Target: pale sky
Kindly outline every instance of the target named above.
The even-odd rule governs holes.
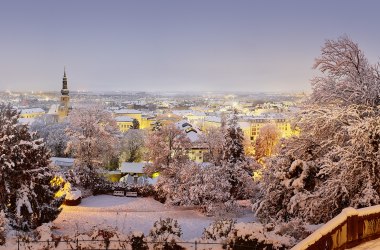
[[[302,91],[310,89],[310,79],[317,73],[311,69],[314,60],[320,53],[320,49],[326,39],[335,39],[345,33],[359,44],[372,63],[380,58],[380,1],[320,0],[316,1],[292,0],[285,1],[201,0],[188,1],[166,0],[137,1],[115,0],[111,1],[79,0],[52,1],[48,0],[10,0],[0,2],[0,90],[30,90],[41,91],[60,90],[64,65],[67,69],[69,89],[94,91],[111,90],[134,91]]]

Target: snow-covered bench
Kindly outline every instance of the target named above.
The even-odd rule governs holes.
[[[137,192],[127,192],[126,191],[125,196],[130,197],[137,197]]]
[[[114,196],[124,196],[124,194],[125,196],[124,191],[116,191],[116,189],[113,193]]]

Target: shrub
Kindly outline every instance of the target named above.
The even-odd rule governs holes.
[[[159,221],[154,222],[153,228],[150,231],[149,235],[152,239],[152,241],[155,241],[154,248],[161,247],[166,250],[177,249],[185,249],[178,245],[177,246],[177,241],[179,240],[182,235],[182,231],[177,221],[171,218],[161,219],[160,217]]]
[[[241,250],[249,248],[256,249],[265,249],[270,250],[274,249],[283,250],[290,248],[295,242],[295,238],[285,235],[281,236],[272,231],[268,231],[266,227],[259,223],[236,223],[228,236],[228,244],[232,249]]]
[[[204,230],[202,238],[206,239],[210,239],[216,241],[222,240],[226,240],[229,234],[234,227],[236,221],[232,219],[221,219],[215,221],[206,228]]]
[[[148,250],[149,248],[147,244],[146,239],[143,233],[141,232],[132,232],[128,237],[128,239],[131,245],[132,249],[133,250]]]

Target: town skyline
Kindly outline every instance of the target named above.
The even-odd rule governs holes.
[[[370,62],[375,62],[380,55],[380,34],[365,32],[369,30],[376,30],[376,24],[380,21],[376,11],[380,5],[374,1],[367,1],[363,4],[353,1],[322,1],[307,3],[300,1],[291,1],[284,3],[274,1],[264,2],[241,1],[237,2],[219,1],[178,3],[174,1],[146,2],[115,2],[111,4],[101,1],[67,1],[60,3],[44,1],[27,2],[27,1],[4,3],[0,11],[3,34],[2,59],[0,63],[0,91],[57,91],[64,69],[66,65],[70,88],[74,91],[95,91],[198,92],[306,92],[310,91],[310,79],[317,73],[311,68],[325,39],[333,39],[346,34],[360,45]]]

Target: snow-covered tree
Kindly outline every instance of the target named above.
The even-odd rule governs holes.
[[[18,113],[9,105],[0,104],[0,207],[0,211],[3,211],[13,227],[26,230],[35,228],[43,223],[52,221],[57,217],[61,210],[62,199],[55,199],[55,193],[59,188],[51,185],[51,181],[54,177],[49,164],[50,155],[42,139],[37,138],[35,133],[30,133],[27,126],[23,125],[17,123]]]
[[[140,128],[140,124],[138,120],[137,119],[133,119],[132,124],[132,129],[139,129]]]
[[[69,139],[67,150],[72,151],[76,159],[76,165],[80,165],[87,168],[92,169],[100,167],[105,164],[114,156],[118,154],[118,139],[119,131],[115,121],[112,117],[110,113],[100,106],[91,106],[87,107],[81,107],[72,110],[68,118],[69,125],[67,132]]]
[[[190,147],[190,141],[186,134],[183,130],[178,129],[174,124],[170,124],[163,127],[159,130],[153,131],[148,135],[146,143],[147,152],[146,156],[146,160],[152,162],[151,166],[147,168],[149,173],[155,172],[159,172],[163,175],[169,177],[175,174],[172,172],[176,170],[175,164],[180,164],[183,162],[188,161],[187,151]]]
[[[68,125],[67,121],[65,119],[63,122],[57,123],[53,117],[49,115],[44,115],[39,117],[32,123],[30,127],[30,131],[34,131],[38,133],[38,136],[44,139],[46,143],[46,145],[50,150],[53,156],[60,157],[68,156],[67,155],[68,152],[64,153],[67,146],[68,138],[65,131]]]
[[[238,122],[237,112],[235,109],[233,113],[229,118],[224,132],[223,156],[223,160],[229,163],[245,162],[244,146],[243,144],[244,142],[244,135],[242,129],[239,127]]]
[[[277,145],[280,139],[280,132],[276,126],[272,124],[268,124],[266,125],[265,125],[260,129],[259,134],[256,140],[255,145],[255,157],[258,161],[263,159],[265,157],[271,156],[274,152]]]
[[[154,222],[154,224],[151,230],[150,231],[149,235],[154,242],[156,242],[153,247],[156,249],[185,249],[179,246],[178,246],[176,242],[180,241],[180,237],[182,236],[182,231],[180,226],[177,220],[171,218],[161,219],[161,217],[158,221]]]
[[[118,141],[119,131],[116,122],[112,117],[110,113],[100,106],[92,106],[88,107],[81,107],[72,110],[68,118],[69,125],[66,131],[69,137],[69,141],[66,150],[72,152],[75,158],[75,169],[80,179],[81,184],[86,187],[90,187],[96,184],[99,180],[97,172],[107,165],[114,157],[118,156],[119,150],[119,139]]]
[[[312,102],[299,115],[295,124],[301,132],[299,136],[285,141],[278,155],[269,159],[262,179],[262,196],[255,205],[256,212],[259,218],[265,220],[273,218],[287,222],[293,218],[300,218],[309,222],[318,223],[325,222],[341,212],[343,208],[350,206],[357,208],[380,204],[380,181],[379,168],[380,124],[378,120],[380,113],[377,106],[379,97],[365,91],[377,84],[376,72],[355,44],[346,37],[334,41],[328,41],[322,49],[323,62],[317,58],[318,67],[328,76],[318,78],[318,88],[314,88]],[[342,87],[340,84],[347,84],[347,91],[336,91]],[[330,84],[336,86],[331,89],[326,88]],[[322,105],[321,101],[327,102]]]
[[[245,191],[250,190],[253,186],[253,179],[251,178],[252,170],[251,162],[245,157],[244,148],[244,135],[242,129],[238,125],[238,120],[237,113],[236,111],[228,118],[225,130],[223,149],[223,156],[221,164],[221,168],[227,173],[229,177],[228,181],[231,186],[230,194],[235,198],[246,198],[250,197],[251,193],[250,192],[246,193]]]
[[[314,68],[318,69],[322,72],[322,76],[315,77],[312,81],[313,90],[312,101],[322,104],[330,103],[347,105],[356,104],[360,104],[374,107],[380,104],[380,77],[379,64],[371,65],[357,44],[352,41],[348,36],[343,36],[335,40],[327,40],[322,49],[321,56],[315,60]]]
[[[201,136],[200,141],[202,141],[206,146],[208,150],[208,151],[205,155],[205,161],[211,162],[212,163],[216,165],[220,165],[222,160],[223,154],[224,134],[223,128],[217,128],[211,127],[206,130]]]
[[[121,150],[122,154],[120,158],[121,158],[122,161],[131,162],[138,162],[142,160],[143,153],[145,141],[145,131],[136,129],[130,129],[124,134],[122,139],[121,140]]]
[[[175,178],[167,179],[159,179],[158,186],[161,189],[167,194],[167,202],[174,205],[189,206],[195,205],[200,206],[205,213],[214,214],[216,209],[223,210],[225,203],[231,199],[229,178],[228,173],[219,166],[212,165],[202,166],[189,161],[177,169]],[[224,211],[218,211],[221,213]]]

